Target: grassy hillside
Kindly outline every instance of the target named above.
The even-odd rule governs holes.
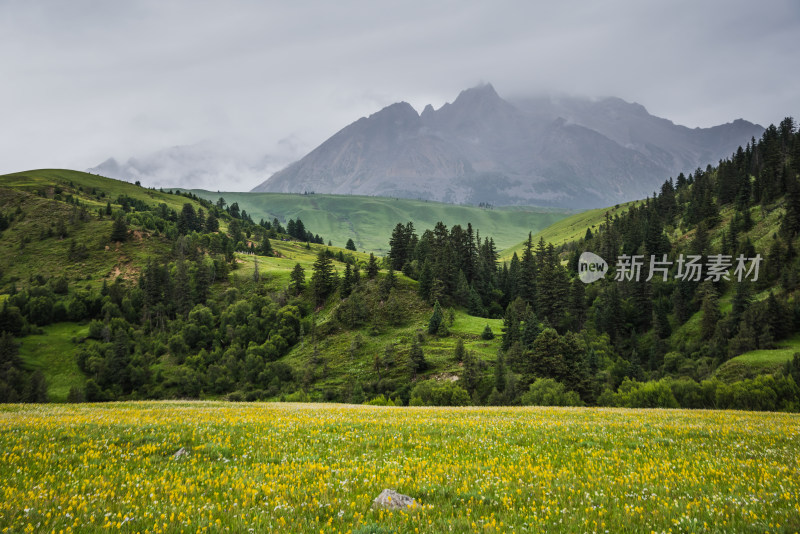
[[[796,334],[791,338],[777,342],[775,349],[754,350],[742,354],[731,359],[718,368],[715,375],[722,380],[729,381],[739,380],[743,377],[750,377],[762,374],[774,373],[782,368],[789,361],[793,359],[794,354],[800,353],[800,334]]]
[[[392,229],[398,223],[412,221],[417,229],[433,228],[439,220],[449,227],[458,224],[465,226],[469,223],[484,236],[492,236],[499,250],[517,243],[529,232],[537,232],[566,217],[571,211],[549,208],[527,207],[514,207],[490,209],[425,201],[376,197],[311,194],[241,193],[192,190],[195,195],[215,202],[222,196],[229,205],[236,202],[256,221],[277,218],[284,223],[290,219],[300,218],[306,227],[335,245],[343,247],[351,237],[359,250],[386,253]]]
[[[642,201],[634,201],[612,207],[588,210],[573,214],[554,222],[538,231],[532,230],[534,245],[541,237],[546,242],[557,246],[577,240],[584,237],[588,228],[594,232],[605,220],[606,213],[612,216],[624,214],[632,205],[636,205]],[[505,249],[501,247],[500,261],[509,261],[514,253],[521,256],[527,237],[523,240]]]
[[[0,303],[9,299],[9,292],[26,289],[61,299],[67,309],[77,300],[90,304],[103,286],[110,286],[119,278],[128,289],[137,285],[147,262],[174,258],[174,239],[167,236],[171,229],[160,232],[133,224],[127,242],[110,241],[113,219],[123,213],[116,201],[121,195],[140,200],[152,208],[164,203],[178,214],[187,202],[199,211],[203,206],[187,197],[142,188],[133,184],[68,170],[39,170],[0,176],[0,213],[10,217],[12,225],[0,234],[0,286],[7,290],[0,297]],[[371,318],[359,328],[341,329],[334,317],[340,304],[338,299],[314,310],[314,321],[322,334],[318,336],[305,327],[306,336],[281,359],[306,380],[304,388],[316,400],[327,392],[352,389],[354,383],[381,380],[407,381],[410,339],[419,339],[428,366],[418,377],[457,377],[461,364],[453,359],[457,340],[463,341],[467,351],[490,363],[496,358],[502,321],[471,317],[462,311],[447,310],[451,335],[442,337],[425,335],[431,307],[416,296],[417,283],[396,272],[397,284],[393,294],[402,304],[402,315],[389,320],[383,318],[388,303],[379,302],[369,305],[381,318]],[[90,349],[103,354],[111,346],[93,341],[88,320],[68,321],[69,311],[54,312],[52,322],[31,325],[29,334],[19,337],[19,356],[28,372],[41,371],[47,382],[49,399],[64,402],[71,388],[83,389],[89,377],[77,365],[78,353]],[[280,237],[272,239],[273,256],[235,253],[230,264],[235,270],[209,287],[215,306],[227,307],[233,298],[245,300],[255,293],[278,296],[288,287],[292,270],[298,263],[306,272],[307,283],[320,250],[346,254],[365,268],[370,255],[321,245],[300,243]],[[405,202],[406,211],[393,211],[392,217],[415,217],[407,208],[415,206],[431,217],[448,213],[452,216],[483,214],[489,220],[499,214],[558,218],[558,212],[533,214],[522,210],[493,211],[434,204],[435,210],[424,210],[424,203]],[[179,359],[171,350],[149,364],[152,372],[169,376],[178,368]],[[77,262],[69,258],[69,251],[74,242],[86,246],[86,255]],[[60,296],[46,288],[62,276],[70,287]],[[386,355],[387,344],[395,349],[378,370],[374,366],[374,355]],[[487,324],[499,337],[486,341],[479,337]],[[369,294],[375,294],[386,275],[384,270],[370,286]],[[390,203],[391,199],[360,199],[378,206]],[[333,268],[340,278],[345,270],[342,262],[333,261]],[[307,229],[324,235],[308,218]],[[119,313],[112,305],[104,320]],[[257,284],[253,282],[256,265],[261,278]],[[221,228],[226,229],[231,220],[220,219]],[[108,203],[112,206],[113,216],[104,214]],[[138,221],[136,208],[127,217]],[[153,335],[130,331],[133,337]],[[296,200],[320,199],[295,195]],[[329,197],[335,202],[349,197]],[[375,395],[366,390],[366,400]]]
[[[193,204],[197,210],[201,205],[187,198],[140,187],[126,182],[109,179],[82,172],[66,170],[35,170],[0,176],[0,204],[2,211],[15,216],[15,222],[2,236],[0,243],[0,271],[9,280],[20,280],[39,275],[49,278],[64,275],[73,280],[84,280],[93,286],[102,278],[111,279],[112,274],[133,278],[148,256],[164,252],[169,246],[168,240],[144,230],[134,232],[131,240],[117,244],[109,242],[112,225],[112,217],[97,218],[96,212],[123,195],[152,205],[165,204],[171,209],[180,211],[184,203]],[[68,260],[68,253],[73,240],[76,244],[86,246],[88,255],[76,263]],[[73,205],[66,201],[68,197],[78,199],[90,215],[84,222]],[[66,235],[58,235],[62,228]]]

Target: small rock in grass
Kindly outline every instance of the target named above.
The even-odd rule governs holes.
[[[189,454],[189,452],[183,447],[182,447],[173,455],[173,459],[177,460],[178,459],[182,457],[190,455]]]
[[[413,497],[402,494],[390,489],[385,489],[373,500],[372,509],[384,508],[392,510],[404,509],[418,506],[418,504]]]

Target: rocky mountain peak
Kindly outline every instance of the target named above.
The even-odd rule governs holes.
[[[277,173],[253,191],[339,193],[421,198],[450,202],[545,205],[573,208],[601,207],[646,196],[672,176],[718,161],[763,132],[762,127],[743,121],[696,131],[649,114],[643,106],[616,98],[593,100],[564,97],[527,99],[510,102],[500,97],[491,84],[485,84],[462,91],[454,101],[436,110],[428,104],[420,116],[408,102],[395,103],[343,129],[298,162]]]

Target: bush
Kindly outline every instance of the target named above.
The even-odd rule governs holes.
[[[236,391],[229,393],[224,399],[230,402],[242,402],[245,400],[244,395],[241,391]]]
[[[267,396],[263,390],[258,389],[250,391],[245,394],[245,401],[249,402],[253,402],[260,401],[266,398]]]
[[[395,406],[396,404],[390,398],[388,399],[382,394],[362,404],[376,406]]]
[[[76,387],[77,386],[72,386],[69,391],[67,397],[67,403],[81,403],[85,401],[84,395],[80,388]]]
[[[690,379],[685,378],[678,380],[673,380],[669,382],[670,388],[679,406],[683,408],[708,408],[713,406],[713,404],[709,404],[703,393],[703,387],[698,383]]]
[[[656,382],[652,381],[641,383],[626,378],[620,386],[617,393],[617,399],[620,406],[632,408],[679,408],[678,403],[668,383],[664,380]]]
[[[567,391],[563,384],[551,378],[537,378],[530,386],[528,391],[522,395],[521,399],[522,405],[551,406],[582,406],[583,404],[577,392],[573,391]]]
[[[481,335],[481,339],[486,340],[491,340],[495,337],[493,332],[489,325],[487,324],[484,329]]]
[[[298,390],[288,395],[284,398],[284,402],[310,402],[310,399],[307,393],[303,390]]]
[[[447,381],[443,382],[438,382],[430,380],[426,380],[418,383],[411,391],[411,400],[409,404],[413,406],[466,406],[470,404],[470,397],[467,391],[460,386],[452,382]]]

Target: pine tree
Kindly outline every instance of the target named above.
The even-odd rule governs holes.
[[[185,316],[193,306],[192,300],[191,287],[189,277],[187,270],[186,263],[183,259],[180,259],[177,264],[175,279],[174,292],[174,303],[177,313]]]
[[[751,297],[750,282],[744,279],[741,283],[737,283],[732,303],[731,320],[734,325],[738,325],[740,319],[748,308],[751,302]]]
[[[487,323],[481,335],[481,339],[486,340],[491,340],[495,337],[493,332],[491,328]]]
[[[379,268],[375,257],[373,253],[370,253],[368,264],[366,270],[367,277],[371,280],[375,279],[379,271]]]
[[[532,306],[537,306],[537,262],[534,256],[533,251],[532,234],[529,233],[525,246],[519,268],[518,292],[520,297],[526,302]],[[543,239],[539,244],[543,249]]]
[[[357,250],[354,242],[351,237],[346,241],[345,249],[353,251],[355,251]]]
[[[562,342],[561,338],[555,330],[551,328],[547,328],[538,336],[530,353],[527,368],[528,373],[541,377],[553,378],[557,380],[562,380],[565,374],[565,366]]]
[[[714,334],[717,324],[720,318],[720,314],[718,300],[716,291],[710,283],[706,282],[701,290],[701,294],[703,295],[703,299],[701,308],[702,312],[701,327],[701,337],[705,340],[711,339]]]
[[[459,270],[455,291],[453,296],[457,305],[465,307],[469,306],[470,300],[470,287],[467,281],[467,279],[463,271]]]
[[[381,282],[379,290],[379,295],[382,300],[386,300],[389,296],[393,287],[396,285],[396,278],[394,270],[390,265],[387,274]]]
[[[19,353],[19,345],[14,340],[12,334],[4,330],[0,336],[0,371],[4,370],[7,367],[19,367],[22,363],[22,362],[18,355]],[[4,310],[7,309],[7,304],[4,303]]]
[[[36,370],[31,374],[23,396],[24,402],[39,403],[44,403],[48,402],[47,383],[44,375],[41,370]]]
[[[265,234],[258,249],[258,253],[263,256],[272,256],[273,250],[269,239]]]
[[[305,288],[305,270],[298,262],[294,267],[290,275],[290,282],[289,286],[291,291],[296,295],[299,295]]]
[[[425,358],[424,353],[418,341],[416,335],[412,339],[409,355],[411,368],[413,376],[416,377],[418,373],[427,369],[427,362]]]
[[[335,288],[335,273],[332,260],[325,250],[321,250],[318,254],[313,267],[313,272],[311,281],[311,285],[315,300],[319,306]]]
[[[351,267],[349,263],[346,264],[344,273],[340,287],[340,298],[347,298],[351,294],[353,285],[353,279]]]
[[[430,301],[433,281],[433,270],[430,261],[426,259],[423,264],[419,279],[418,290],[418,294],[424,301]]]
[[[444,316],[440,305],[438,299],[435,303],[433,313],[429,320],[428,327],[428,334],[437,334],[440,328],[444,321]]]
[[[521,333],[520,328],[520,319],[514,302],[507,307],[504,317],[502,330],[503,332],[502,342],[501,346],[502,350],[508,350],[512,345],[520,340]]]
[[[407,234],[406,227],[402,223],[398,223],[393,230],[389,243],[390,249],[388,256],[391,267],[396,270],[401,270],[408,258],[409,254],[408,250],[410,235]]]
[[[585,299],[585,284],[576,277],[572,283],[570,298],[569,312],[572,328],[575,331],[580,331],[583,327],[585,319],[586,308]]]
[[[463,362],[465,354],[465,349],[463,340],[459,337],[456,341],[456,344],[454,350],[454,357],[455,361],[460,363]]]
[[[538,320],[531,307],[528,306],[523,317],[523,324],[519,340],[523,349],[527,350],[531,348],[536,339],[541,332],[541,327]]]
[[[503,393],[506,389],[506,369],[504,357],[502,351],[498,351],[497,357],[497,361],[495,365],[494,374],[494,385],[498,392]]]
[[[114,221],[110,238],[112,242],[123,242],[127,240],[128,234],[128,227],[124,215],[120,214]]]
[[[198,229],[197,218],[194,208],[191,203],[184,203],[181,212],[178,217],[177,226],[179,234],[184,235]]]
[[[708,249],[709,241],[707,223],[703,220],[698,225],[695,234],[695,236],[691,244],[691,249],[694,254],[700,255],[704,255]]]
[[[786,210],[781,226],[781,233],[790,240],[800,233],[800,182],[796,179],[789,178],[787,181]]]
[[[521,265],[516,252],[514,252],[508,267],[507,279],[505,286],[505,295],[507,302],[512,301],[519,296],[519,288],[521,272]]]

